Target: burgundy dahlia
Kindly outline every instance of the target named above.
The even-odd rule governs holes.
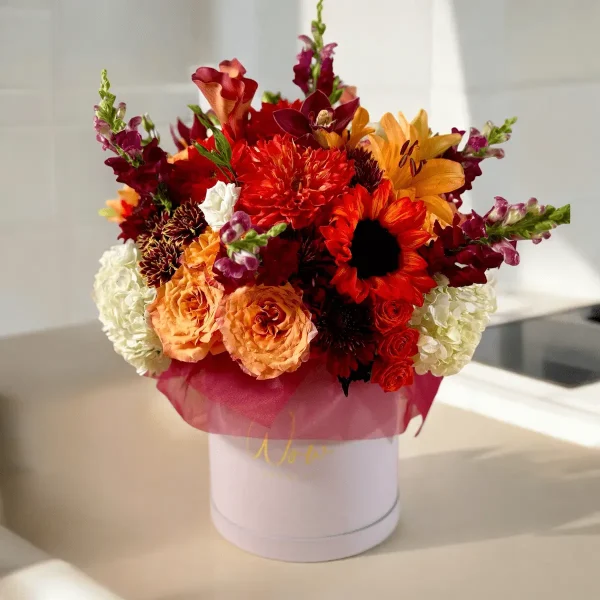
[[[353,160],[355,173],[349,185],[354,188],[357,185],[361,185],[367,189],[372,194],[378,186],[382,179],[383,173],[379,166],[378,162],[373,158],[372,153],[361,147],[357,147],[347,151],[347,157]]]

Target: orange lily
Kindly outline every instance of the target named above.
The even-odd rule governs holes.
[[[414,201],[419,200],[423,201],[430,216],[430,228],[436,219],[446,224],[452,223],[454,213],[451,204],[439,195],[456,190],[464,184],[464,174],[462,166],[457,162],[436,157],[460,141],[460,134],[453,134],[431,137],[428,125],[426,112],[422,110],[410,125],[400,112],[397,121],[391,113],[386,113],[379,122],[386,136],[370,135],[371,151],[388,179],[392,182],[396,197],[407,197]]]

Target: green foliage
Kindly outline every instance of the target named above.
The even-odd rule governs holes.
[[[107,69],[101,70],[101,85],[99,91],[99,95],[101,99],[96,111],[96,116],[107,123],[113,133],[117,133],[125,128],[124,111],[122,107],[115,107],[116,96],[110,92],[110,82],[107,75]]]
[[[517,121],[517,117],[513,117],[505,120],[503,124],[499,127],[495,125],[490,121],[487,122],[481,132],[488,142],[488,146],[504,143],[509,140],[512,133],[512,127]],[[479,157],[484,158],[488,156],[489,148],[484,148],[471,154],[475,157]]]
[[[282,96],[280,92],[275,92],[265,91],[262,96],[261,98],[261,102],[271,104],[276,104],[281,100]]]
[[[146,145],[150,143],[153,139],[157,139],[158,143],[160,143],[160,136],[155,126],[148,113],[145,113],[142,117],[142,126],[146,132],[147,132],[148,136],[142,140],[142,145]]]
[[[330,95],[329,99],[331,104],[333,105],[338,102],[341,97],[343,93],[343,87],[340,86],[341,82],[340,78],[336,75],[333,82],[333,89]]]
[[[244,236],[242,239],[234,241],[227,245],[227,252],[229,257],[231,258],[235,252],[245,251],[253,254],[257,253],[258,248],[267,246],[269,239],[279,236],[287,227],[287,223],[279,223],[270,228],[266,233],[258,234],[254,229],[250,229]]]
[[[164,187],[162,184],[158,186],[156,193],[152,197],[154,202],[165,211],[170,215],[173,209],[172,203],[166,192]]]
[[[187,105],[197,117],[201,124],[211,131],[215,140],[215,150],[208,150],[196,142],[193,143],[197,151],[204,157],[211,161],[228,179],[233,180],[235,175],[231,165],[232,151],[230,143],[222,132],[209,118],[198,105]]]

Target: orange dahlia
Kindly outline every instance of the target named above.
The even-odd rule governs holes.
[[[260,140],[255,147],[248,148],[240,162],[234,165],[239,181],[243,184],[237,210],[243,210],[252,216],[253,223],[266,228],[284,220],[295,229],[301,229],[313,223],[321,210],[340,196],[346,189],[354,174],[352,163],[343,151],[335,150],[305,148],[296,144],[290,136],[276,136],[270,141]]]
[[[363,301],[370,295],[388,300],[405,300],[420,307],[423,303],[423,295],[435,286],[435,282],[427,273],[427,262],[415,251],[430,239],[430,234],[422,229],[427,214],[423,202],[413,202],[407,198],[395,199],[391,182],[385,180],[372,195],[363,187],[358,185],[347,192],[333,210],[329,225],[321,228],[327,248],[336,261],[337,270],[332,282],[340,293],[350,296],[357,304]]]

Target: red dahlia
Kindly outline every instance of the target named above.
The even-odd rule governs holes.
[[[407,300],[410,304],[421,306],[423,302],[423,295],[435,286],[435,282],[427,273],[427,262],[415,251],[430,239],[430,235],[422,229],[426,216],[426,209],[422,202],[414,202],[407,198],[395,199],[390,181],[385,180],[372,195],[360,184],[348,191],[334,208],[329,226],[321,228],[327,248],[336,261],[337,270],[332,282],[340,293],[350,296],[355,302],[363,302],[369,295],[390,300]]]
[[[351,161],[347,159],[345,152],[337,150],[304,148],[297,145],[291,137],[277,135],[270,141],[260,140],[255,147],[248,148],[241,160],[234,165],[239,181],[243,184],[238,209],[246,212],[252,216],[252,222],[262,227],[266,228],[284,220],[295,229],[306,227],[315,221],[321,210],[340,196],[346,189],[354,173]]]

